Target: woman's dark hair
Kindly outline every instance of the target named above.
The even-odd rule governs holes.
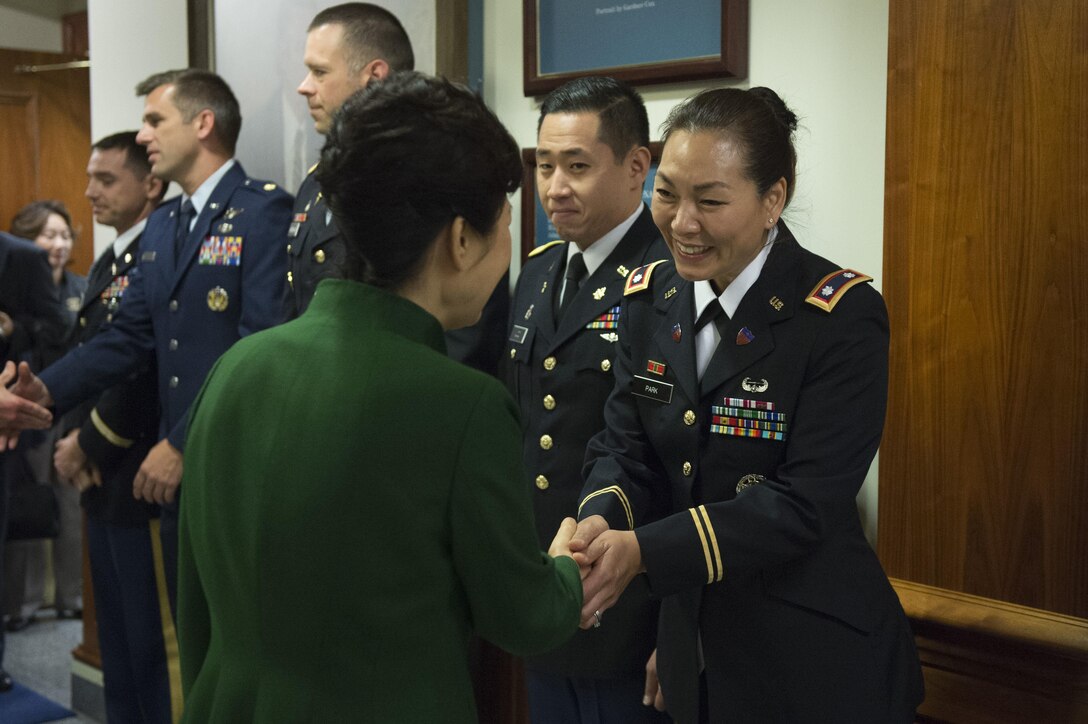
[[[732,88],[706,90],[686,100],[672,110],[662,126],[664,140],[674,131],[693,133],[708,131],[728,136],[741,147],[745,160],[745,174],[756,186],[761,197],[779,178],[785,178],[787,186],[786,206],[792,197],[795,185],[796,157],[792,136],[797,127],[797,117],[773,90],[761,86],[747,90]]]
[[[11,221],[10,232],[14,235],[26,239],[33,240],[42,232],[51,214],[57,214],[63,218],[74,238],[74,231],[70,214],[63,202],[56,200],[42,200],[29,203],[18,211]]]
[[[315,175],[347,241],[343,276],[387,288],[395,288],[414,274],[439,231],[459,215],[479,233],[489,234],[499,219],[508,194],[518,189],[523,168],[516,142],[478,96],[462,85],[416,72],[400,72],[353,94],[336,113]]]

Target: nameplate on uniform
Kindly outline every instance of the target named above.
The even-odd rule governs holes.
[[[156,251],[144,251],[141,255],[141,262],[151,262],[155,261],[156,255]]]
[[[520,325],[513,325],[509,340],[518,344],[523,344],[528,333],[528,328]]]
[[[198,257],[198,265],[240,266],[243,242],[243,238],[239,236],[207,236],[202,243]]]
[[[632,383],[632,393],[638,396],[653,400],[667,404],[671,403],[673,391],[673,385],[659,380],[655,380],[637,375],[634,375]]]

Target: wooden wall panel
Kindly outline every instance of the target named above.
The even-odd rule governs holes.
[[[73,60],[70,56],[49,53],[0,49],[0,140],[0,148],[7,148],[25,142],[32,144],[22,154],[7,150],[2,152],[5,158],[11,153],[24,159],[16,166],[4,166],[0,179],[0,227],[8,231],[13,214],[28,202],[44,198],[59,199],[65,203],[71,213],[79,238],[74,248],[71,269],[85,275],[93,259],[93,220],[89,203],[83,195],[86,185],[86,165],[90,151],[90,117],[89,74],[87,68],[29,73],[16,73],[16,66],[54,64]],[[23,109],[10,105],[8,100],[25,98]],[[30,158],[34,168],[25,168],[25,158]],[[25,128],[28,121],[35,124],[32,129]]]
[[[884,288],[892,323],[890,410],[880,457],[879,550],[889,576],[1074,616],[1088,618],[1088,3],[1078,0],[890,0],[890,18]]]

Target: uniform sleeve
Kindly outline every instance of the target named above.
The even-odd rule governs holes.
[[[128,449],[151,430],[156,430],[158,418],[158,405],[156,376],[153,367],[145,369],[129,379],[107,390],[98,400],[81,426],[79,437],[80,446],[89,459],[101,469],[111,469]]]
[[[621,305],[616,356],[612,367],[615,379],[614,387],[606,402],[604,414],[605,426],[587,445],[583,476],[586,482],[582,492],[578,513],[579,521],[594,515],[602,515],[613,530],[631,530],[647,520],[655,509],[655,504],[667,482],[648,437],[643,429],[634,400],[630,392],[633,378],[631,345],[632,331],[631,317],[640,310],[626,299]]]
[[[67,336],[67,326],[45,253],[36,250],[25,254],[20,250],[11,250],[12,264],[18,259],[25,275],[26,295],[22,309],[7,310],[13,321],[13,332],[3,353],[4,358],[29,361],[35,369],[39,370],[59,357]]]
[[[257,211],[259,221],[256,229],[251,232],[243,247],[242,256],[242,310],[238,330],[240,338],[284,322],[283,309],[284,288],[286,283],[287,259],[283,242],[285,230],[291,221],[293,197],[278,189],[265,196],[264,202]]]
[[[803,559],[831,536],[840,535],[845,526],[857,526],[856,498],[880,442],[887,397],[888,322],[882,299],[876,292],[864,286],[848,296],[826,317],[815,320],[821,325],[808,356],[799,355],[798,362],[806,367],[782,461],[774,476],[742,490],[731,500],[696,506],[636,530],[653,593],[664,596],[691,586],[721,581],[735,568],[765,568]]]
[[[570,557],[552,558],[539,549],[531,507],[520,460],[520,433],[514,403],[495,380],[487,380],[473,410],[466,416],[460,458],[455,475],[450,509],[454,566],[466,592],[475,628],[483,638],[515,654],[526,655],[553,649],[568,639],[578,627],[582,597],[581,581],[576,564]]]
[[[124,380],[150,362],[154,349],[154,334],[144,286],[145,277],[137,267],[129,273],[129,283],[115,318],[108,327],[85,344],[72,350],[40,375],[49,390],[58,411],[62,412]]]

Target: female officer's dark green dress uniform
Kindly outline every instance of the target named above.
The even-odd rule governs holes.
[[[591,441],[587,454],[587,481],[579,518],[602,513],[612,528],[628,530],[643,523],[642,514],[654,493],[671,495],[673,515],[636,529],[651,592],[663,597],[658,638],[658,664],[667,708],[680,724],[698,721],[701,671],[710,722],[865,722],[910,721],[922,695],[921,673],[908,624],[894,592],[862,531],[855,500],[880,441],[886,406],[888,326],[883,300],[861,274],[840,268],[800,247],[781,222],[777,239],[758,279],[745,295],[732,318],[719,327],[722,338],[700,382],[696,372],[693,284],[680,278],[671,261],[634,271],[627,283],[615,368],[617,384],[606,406],[606,429]]]
[[[187,722],[475,722],[476,716],[466,651],[473,632],[519,655],[559,645],[576,630],[582,601],[578,570],[571,558],[552,559],[539,551],[520,460],[520,432],[513,401],[497,380],[446,358],[439,322],[411,302],[355,281],[324,280],[302,318],[240,341],[220,359],[195,403],[189,432],[182,500],[179,623]]]

